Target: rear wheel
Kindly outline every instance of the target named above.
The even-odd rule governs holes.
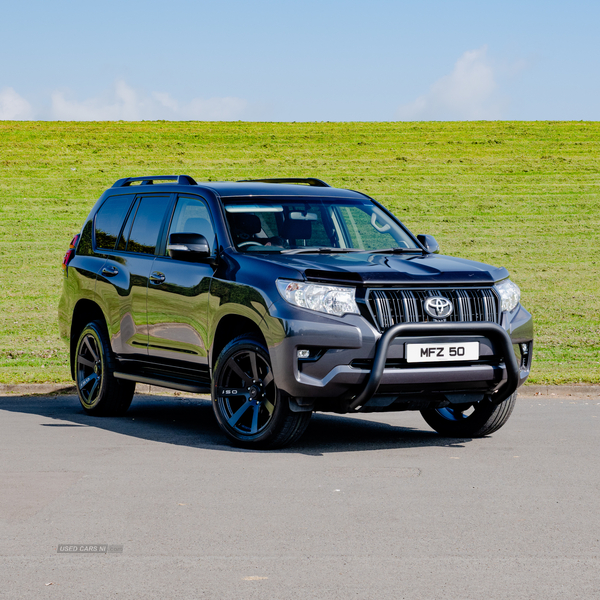
[[[462,405],[456,405],[444,408],[423,410],[421,413],[426,422],[436,431],[442,435],[450,437],[480,437],[488,435],[500,429],[506,422],[513,411],[517,396],[516,392],[498,405],[486,399],[474,404]]]
[[[80,335],[75,352],[75,376],[78,394],[82,407],[87,414],[98,416],[117,416],[125,413],[130,406],[135,389],[135,383],[129,381],[116,379],[114,375],[115,367],[114,359],[105,326],[101,321],[92,321],[86,325]]]
[[[280,448],[297,440],[305,430],[311,417],[311,412],[292,412],[290,408],[288,398],[276,387],[271,366],[269,354],[262,342],[250,335],[243,335],[230,342],[223,350],[217,360],[214,371],[212,395],[214,412],[220,426],[229,439],[237,445],[249,448],[266,449]]]

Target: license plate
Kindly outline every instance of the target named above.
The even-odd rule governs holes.
[[[431,362],[470,361],[479,359],[479,342],[465,342],[463,343],[418,344],[406,344],[406,358],[407,362]]]

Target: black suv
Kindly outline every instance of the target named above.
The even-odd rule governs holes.
[[[118,181],[100,197],[63,260],[64,288],[59,308],[60,333],[70,346],[71,369],[84,411],[94,415],[120,415],[129,408],[137,381],[195,393],[211,393],[214,412],[222,430],[235,444],[257,448],[276,448],[297,440],[305,430],[313,410],[338,413],[419,410],[429,425],[444,436],[479,437],[500,429],[513,411],[517,388],[525,382],[531,367],[533,330],[531,316],[520,304],[520,289],[509,279],[506,269],[441,255],[433,236],[415,236],[385,208],[363,193],[333,188],[318,179],[281,179],[197,184],[189,175],[127,178]]]

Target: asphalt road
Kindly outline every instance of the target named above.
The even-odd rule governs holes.
[[[75,396],[21,397],[0,397],[0,598],[241,599],[512,599],[600,599],[600,398],[521,398],[508,424],[489,439],[449,440],[430,431],[418,413],[348,416],[316,415],[300,444],[282,451],[257,452],[232,449],[219,433],[208,402],[181,396],[137,396],[126,418],[111,419],[85,417]],[[111,553],[57,553],[59,546],[111,544]]]

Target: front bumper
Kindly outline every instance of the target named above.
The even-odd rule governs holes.
[[[493,343],[496,353],[500,355],[507,377],[494,392],[494,400],[500,402],[506,399],[517,389],[519,382],[519,369],[510,338],[504,328],[492,323],[478,322],[476,323],[447,323],[399,324],[387,329],[378,342],[373,365],[364,388],[348,406],[349,410],[353,410],[365,404],[374,396],[382,381],[390,344],[396,338],[402,336],[421,336],[426,337],[434,335],[456,337],[483,335]],[[421,378],[425,375],[429,375],[428,382],[432,378],[445,379],[450,378],[456,381],[484,381],[493,380],[494,369],[493,365],[474,365],[465,367],[425,369],[430,373],[424,373],[419,369],[394,369],[400,373],[388,373],[388,380],[390,375],[396,375],[402,383],[406,382],[406,378],[411,376]]]
[[[340,318],[301,311],[302,320],[298,320],[298,312],[281,321],[286,332],[285,338],[270,349],[273,369],[278,387],[291,396],[299,407],[332,410],[343,412],[361,407],[366,410],[373,406],[389,406],[400,399],[443,399],[458,402],[467,397],[488,396],[499,402],[511,395],[527,378],[531,364],[533,332],[531,315],[520,306],[514,312],[503,314],[502,326],[489,322],[459,322],[405,323],[394,326],[382,334],[362,317],[350,315]],[[407,363],[404,356],[405,344],[410,343],[439,343],[477,341],[480,348],[480,357],[478,361],[447,363]],[[304,361],[297,358],[297,350],[308,347],[314,357]]]

